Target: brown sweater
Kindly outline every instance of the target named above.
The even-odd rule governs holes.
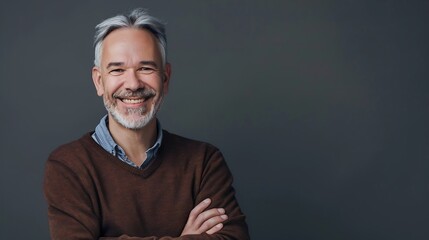
[[[163,239],[249,239],[245,217],[241,211],[235,198],[231,174],[220,151],[211,145],[187,139],[164,131],[163,141],[156,158],[145,169],[141,170],[128,165],[107,152],[92,139],[90,133],[75,141],[60,147],[51,154],[46,164],[44,186],[45,195],[48,205],[48,216],[52,239],[123,239],[148,240]],[[194,206],[206,198],[212,198],[211,207],[224,207],[228,218],[222,230],[212,235],[204,234],[179,237]]]

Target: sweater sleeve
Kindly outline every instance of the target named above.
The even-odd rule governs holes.
[[[48,217],[51,236],[52,239],[96,239],[100,232],[98,213],[94,205],[90,195],[87,191],[89,185],[71,168],[64,163],[53,159],[49,159],[46,164],[45,169],[44,190],[46,199],[48,206]]]
[[[233,181],[232,175],[225,161],[223,156],[219,150],[215,149],[213,153],[208,153],[204,167],[199,191],[196,198],[197,203],[202,201],[206,198],[211,198],[212,202],[211,206],[216,207],[221,207],[225,209],[228,219],[224,222],[224,226],[221,230],[214,234],[209,236],[208,239],[243,240],[250,239],[247,225],[245,221],[245,217],[239,206],[235,196],[235,191],[232,185]]]

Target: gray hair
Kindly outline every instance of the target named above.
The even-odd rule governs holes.
[[[165,24],[156,18],[148,14],[146,10],[139,8],[132,10],[128,15],[118,15],[114,17],[106,19],[95,27],[96,31],[94,42],[95,48],[95,55],[94,64],[99,67],[100,65],[102,50],[102,44],[104,39],[113,31],[120,28],[132,27],[141,29],[145,29],[151,32],[157,40],[161,54],[162,61],[163,67],[167,61],[167,42],[165,30]]]

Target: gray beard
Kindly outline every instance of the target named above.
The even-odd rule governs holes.
[[[149,112],[147,112],[147,107],[142,107],[137,109],[131,108],[127,108],[127,115],[139,115],[138,119],[130,119],[126,116],[123,115],[117,111],[116,106],[113,105],[104,100],[104,104],[106,109],[110,114],[114,120],[124,127],[128,129],[136,130],[145,127],[151,120],[155,118],[157,111],[158,111],[163,99],[162,95],[158,102],[154,104]]]

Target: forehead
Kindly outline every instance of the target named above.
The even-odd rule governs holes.
[[[133,28],[121,28],[113,31],[103,40],[101,61],[105,63],[108,61],[118,61],[123,62],[136,61],[140,61],[144,60],[149,61],[155,61],[160,60],[160,53],[158,45],[156,40],[152,33],[147,30],[143,29]]]

